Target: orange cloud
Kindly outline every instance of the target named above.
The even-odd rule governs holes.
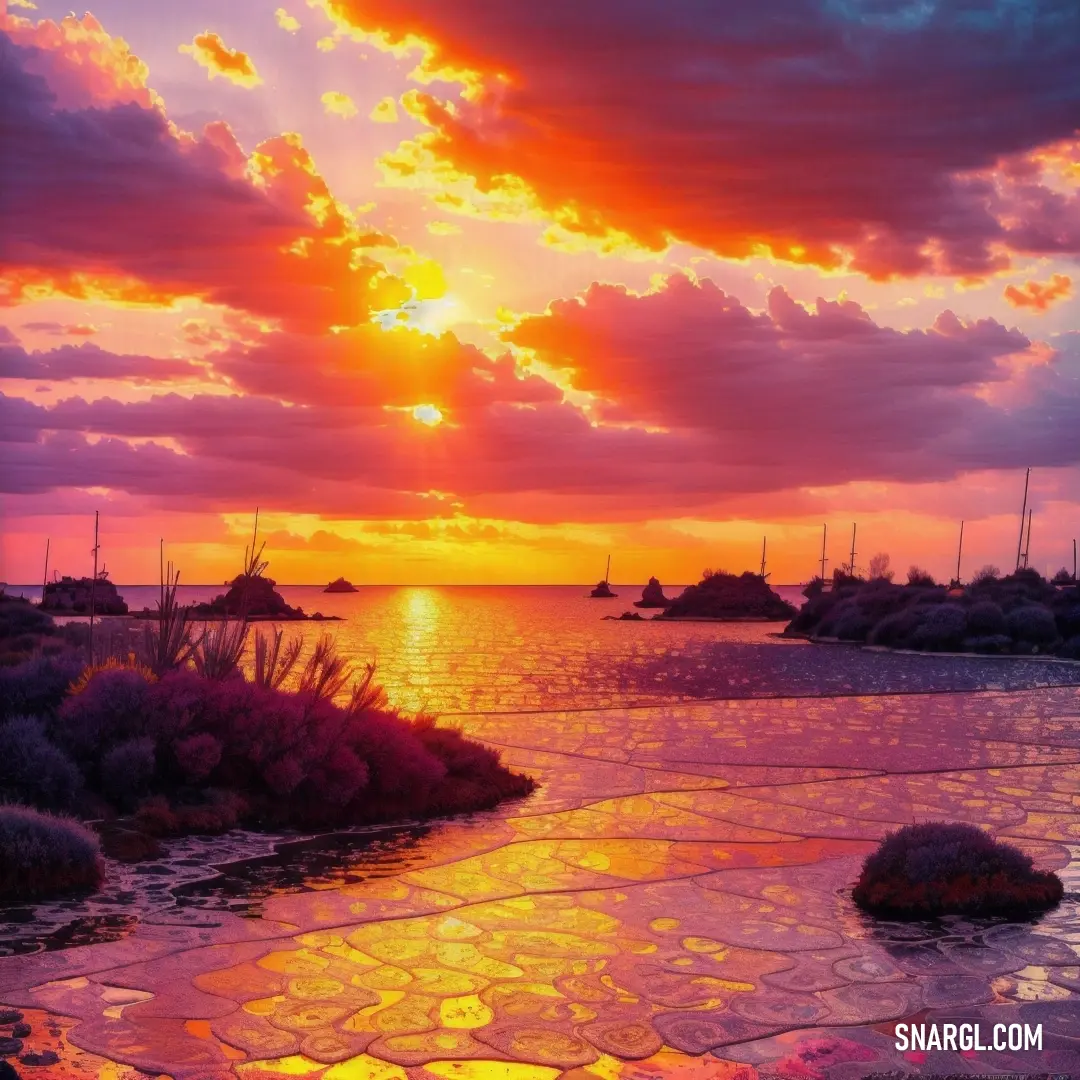
[[[262,81],[250,57],[240,50],[229,49],[216,33],[207,31],[195,36],[191,45],[181,45],[178,51],[191,55],[199,64],[207,69],[209,78],[220,76],[239,86],[250,88],[260,85]]]
[[[956,7],[902,29],[821,3],[795,3],[780,32],[758,8],[730,20],[719,5],[707,10],[683,0],[676,7],[694,16],[672,20],[662,5],[635,5],[630,13],[616,0],[550,0],[540,21],[527,4],[513,5],[493,24],[488,0],[311,0],[334,18],[338,32],[418,63],[409,76],[421,84],[456,81],[462,90],[402,99],[403,107],[430,129],[383,158],[387,182],[446,195],[445,181],[471,178],[482,195],[512,180],[525,221],[537,213],[556,228],[546,241],[569,249],[665,251],[673,241],[692,243],[734,260],[761,257],[860,272],[876,280],[938,272],[962,279],[982,278],[1008,267],[1012,256],[1080,253],[1080,191],[1065,193],[1044,177],[1035,152],[1074,136],[1080,91],[1074,75],[1076,56],[1061,49],[1063,32],[1080,41],[1080,8],[1070,9],[1066,29],[1049,18],[1021,36],[1013,9],[997,9],[979,31],[1006,58],[991,76],[970,41],[970,28]],[[597,50],[596,42],[618,24],[619,48]],[[988,99],[1014,102],[983,124]],[[935,104],[959,87],[945,118]],[[483,202],[463,200],[461,212],[484,211]],[[832,82],[819,73],[834,68],[844,73]]]
[[[0,203],[0,233],[5,239],[5,268],[0,284],[0,307],[57,295],[166,306],[185,296],[279,320],[284,327],[319,331],[366,322],[372,312],[395,307],[411,297],[413,291],[371,254],[396,242],[358,223],[351,210],[335,198],[298,135],[290,133],[263,141],[249,156],[223,121],[210,123],[199,137],[176,130],[159,107],[124,101],[123,107],[59,106],[51,82],[75,87],[66,55],[70,35],[57,37],[58,59],[39,50],[17,47],[0,50],[0,74],[8,100],[21,118],[18,128],[0,126],[0,158],[5,164],[5,197]],[[80,87],[113,85],[113,59],[124,50],[116,46],[93,51],[107,65],[104,74],[82,73]],[[79,177],[79,185],[42,185],[42,175]],[[80,34],[85,24],[65,24]]]
[[[1069,297],[1072,293],[1072,281],[1069,276],[1057,273],[1046,283],[1028,280],[1023,286],[1008,285],[1004,291],[1004,298],[1015,308],[1030,308],[1040,312],[1045,312],[1057,301]]]
[[[345,119],[353,118],[359,113],[356,105],[348,94],[338,91],[327,91],[320,97],[325,111],[328,115],[335,115]]]

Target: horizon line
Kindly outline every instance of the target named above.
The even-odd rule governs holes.
[[[357,591],[367,588],[457,588],[515,588],[519,587],[552,588],[587,587],[596,585],[594,581],[584,582],[541,583],[520,582],[504,583],[416,583],[371,582],[353,585]],[[159,588],[161,583],[114,582],[110,579],[109,583],[118,588]],[[228,586],[230,582],[181,583],[180,588],[222,588]],[[276,586],[288,588],[297,587],[326,588],[326,583],[283,582],[275,581]],[[0,582],[0,587],[37,589],[41,583],[24,583]],[[770,587],[795,587],[804,585],[809,582],[770,583]],[[641,582],[608,582],[613,587],[636,587]],[[680,582],[673,582],[669,587],[679,586]],[[349,595],[349,593],[341,593],[337,595]]]

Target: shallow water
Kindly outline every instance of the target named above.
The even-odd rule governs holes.
[[[353,836],[283,839],[276,852],[250,833],[179,841],[159,865],[117,869],[99,897],[15,913],[2,933],[15,956],[0,957],[0,1002],[80,1021],[76,1039],[89,1055],[56,1036],[71,1077],[98,1076],[105,1058],[180,1077],[313,1076],[334,1080],[489,1080],[753,1079],[759,1075],[842,1080],[877,1070],[1080,1072],[1080,768],[1080,702],[1075,668],[1027,660],[888,655],[774,640],[777,624],[643,624],[600,621],[625,605],[590,601],[577,589],[371,589],[340,597],[295,587],[282,590],[290,603],[345,616],[343,622],[290,628],[310,636],[331,629],[345,653],[360,661],[377,652],[380,676],[396,705],[439,709],[541,782],[529,799],[469,818]],[[935,925],[880,923],[854,910],[847,895],[861,858],[884,832],[917,817],[975,821],[1023,845],[1044,865],[1061,868],[1069,895],[1060,909],[1026,925],[950,920]],[[892,1049],[889,1024],[899,1018],[958,1016],[1045,1023],[1049,1041],[1043,1054],[904,1059]],[[123,590],[135,608],[157,591]]]
[[[641,1080],[654,1078],[843,1080],[876,1072],[1074,1074],[1080,1069],[1080,729],[1080,691],[1056,688],[1026,692],[731,701],[600,711],[477,715],[461,721],[468,732],[502,748],[507,762],[538,777],[535,794],[490,813],[376,837],[371,845],[332,837],[226,867],[227,877],[156,911],[122,941],[0,960],[0,1002],[80,1019],[76,1041],[92,1054],[176,1077],[316,1076],[331,1080],[489,1080]],[[848,894],[861,859],[887,830],[909,821],[938,818],[976,822],[1024,847],[1043,866],[1060,868],[1068,894],[1060,908],[1023,924],[949,918],[936,923],[896,923],[868,918],[853,907]],[[1044,1025],[1043,1052],[905,1057],[892,1046],[891,1025],[901,1019],[942,1022],[956,1019]]]
[[[373,660],[392,704],[408,712],[461,713],[621,707],[723,697],[793,696],[904,691],[1020,688],[1080,681],[1080,667],[1011,658],[964,658],[868,654],[847,646],[821,647],[775,637],[784,623],[686,623],[605,621],[603,616],[629,610],[641,586],[617,586],[618,600],[589,599],[586,586],[530,587],[362,587],[356,594],[327,594],[315,586],[284,586],[280,591],[290,605],[341,617],[341,622],[285,624],[287,634],[304,634],[308,651],[322,633],[333,633],[340,651],[359,665]],[[122,586],[121,591],[132,610],[154,606],[157,587]],[[222,587],[190,586],[179,590],[185,602],[211,599]],[[778,586],[776,592],[797,605],[802,599],[799,586]]]

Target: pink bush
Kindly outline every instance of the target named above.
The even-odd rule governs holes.
[[[218,739],[208,733],[202,733],[178,739],[172,743],[177,763],[186,781],[193,784],[205,780],[219,763],[222,756],[222,746]]]
[[[139,793],[164,795],[166,802],[144,802],[147,825],[162,834],[194,828],[210,830],[238,815],[270,824],[286,823],[309,827],[389,820],[396,817],[471,811],[529,791],[533,782],[504,768],[495,752],[424,719],[413,724],[379,707],[348,711],[312,693],[286,693],[235,676],[213,681],[188,670],[169,672],[152,685],[134,671],[101,671],[63,704],[56,722],[56,740],[72,751],[92,792],[103,793],[121,809]],[[233,793],[242,801],[224,812],[205,803],[214,790]]]

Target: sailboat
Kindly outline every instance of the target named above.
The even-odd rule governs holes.
[[[607,565],[604,577],[590,593],[590,598],[614,598],[618,595],[611,591],[609,584],[611,556],[609,555],[607,559]]]

